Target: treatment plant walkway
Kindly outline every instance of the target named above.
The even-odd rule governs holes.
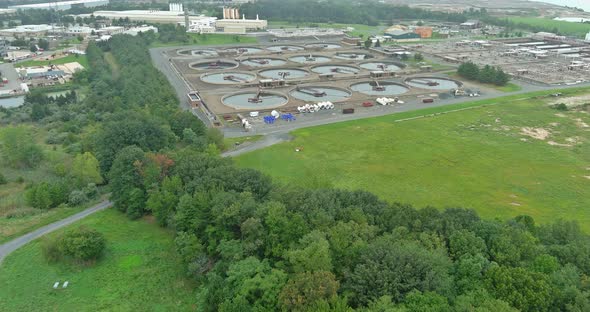
[[[14,251],[32,241],[38,238],[54,231],[86,217],[96,212],[103,210],[112,206],[112,202],[108,201],[103,201],[103,202],[78,213],[56,222],[52,223],[27,234],[14,239],[4,244],[0,245],[0,265],[5,257]]]

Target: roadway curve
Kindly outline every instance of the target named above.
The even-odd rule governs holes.
[[[4,244],[0,245],[0,265],[5,257],[14,251],[32,241],[38,238],[54,231],[86,217],[96,212],[103,210],[112,206],[112,202],[108,201],[108,200],[61,220],[42,227],[34,231],[14,239]]]

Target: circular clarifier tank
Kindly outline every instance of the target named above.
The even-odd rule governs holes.
[[[249,58],[240,62],[244,65],[254,67],[263,67],[280,66],[286,64],[286,61],[281,59],[273,58]]]
[[[312,68],[311,70],[316,73],[323,74],[327,74],[331,73],[335,75],[339,75],[356,74],[359,72],[359,69],[355,67],[346,65],[320,65]]]
[[[222,98],[222,103],[227,106],[237,109],[249,109],[253,110],[264,109],[269,109],[277,107],[284,105],[288,102],[288,97],[282,94],[273,92],[265,92],[246,92],[238,93],[226,96]]]
[[[460,82],[450,79],[441,78],[433,77],[415,77],[411,78],[405,80],[405,82],[409,85],[413,87],[424,89],[435,90],[447,90],[459,88],[462,84]]]
[[[325,63],[331,61],[331,58],[325,56],[308,54],[310,55],[299,55],[291,57],[288,59],[291,61],[303,64],[312,64]]]
[[[239,84],[251,82],[256,79],[256,75],[254,74],[242,72],[224,72],[220,73],[209,73],[201,75],[201,80],[208,83],[215,84]]]
[[[394,71],[398,71],[403,68],[403,66],[394,62],[382,61],[372,61],[370,62],[366,62],[359,65],[362,68],[372,71],[387,71],[391,72]]]
[[[304,50],[304,47],[300,46],[292,45],[276,45],[274,46],[270,46],[266,49],[272,52],[291,52],[300,51]]]
[[[336,53],[335,58],[347,60],[364,60],[369,59],[373,57],[371,54],[364,53],[348,52],[339,52],[341,53]]]
[[[180,55],[186,56],[205,57],[214,57],[218,55],[217,51],[209,49],[182,49],[184,50],[179,50],[177,53]]]
[[[350,86],[353,91],[354,91],[369,95],[386,96],[400,95],[409,91],[409,88],[403,85],[394,82],[384,81],[368,81],[366,82],[356,83]]]
[[[263,51],[263,49],[254,47],[238,47],[236,48],[230,48],[222,50],[222,51],[226,53],[245,54],[254,54],[259,53]]]
[[[302,69],[286,68],[279,68],[277,69],[273,69],[263,70],[259,72],[259,75],[266,78],[279,79],[296,79],[303,78],[309,75],[307,71]]]
[[[309,44],[305,45],[306,48],[315,49],[336,49],[341,48],[341,45],[334,43],[311,43],[313,44]]]
[[[316,101],[314,102],[326,101],[337,102],[346,100],[351,97],[352,93],[347,90],[339,88],[323,86],[310,86],[308,87],[298,87],[292,90],[289,94],[294,98],[299,99],[303,101]]]
[[[189,67],[193,69],[200,70],[221,70],[237,68],[239,64],[237,62],[225,60],[213,60],[209,61],[196,62],[189,64]]]

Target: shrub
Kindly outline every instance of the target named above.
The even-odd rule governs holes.
[[[558,103],[560,104],[556,104],[551,107],[557,110],[563,111],[567,111],[568,109],[567,105],[563,103]]]
[[[68,201],[69,193],[69,185],[67,181],[62,179],[51,183],[47,182],[41,182],[30,187],[25,193],[25,197],[27,204],[34,208],[43,209],[47,209],[54,208]]]
[[[40,210],[32,208],[16,208],[14,209],[9,211],[4,214],[5,219],[14,219],[26,217],[35,215],[41,212],[40,211]]]
[[[95,183],[90,183],[82,190],[88,199],[93,199],[97,197],[98,195],[98,188]]]
[[[103,235],[95,230],[83,227],[79,227],[66,233],[59,239],[58,244],[59,248],[65,256],[68,256],[77,261],[90,261],[98,259],[102,254],[105,248],[105,239]]]
[[[0,174],[0,185],[7,184],[8,182],[5,176],[1,173]]]
[[[83,190],[74,190],[69,194],[68,203],[72,206],[77,206],[82,204],[88,201],[88,198]]]

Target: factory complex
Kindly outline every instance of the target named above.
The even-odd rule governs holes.
[[[176,24],[187,28],[187,31],[198,33],[215,33],[213,32],[236,34],[244,34],[247,32],[265,30],[268,25],[266,20],[261,19],[257,16],[253,19],[247,19],[245,15],[240,15],[238,8],[223,8],[223,19],[208,16],[191,14],[185,10],[182,4],[170,3],[168,11],[154,10],[141,10],[109,11],[99,10],[89,14],[84,14],[76,15],[76,17],[91,17],[89,16],[101,17],[113,20],[126,19],[133,22],[150,23]]]

